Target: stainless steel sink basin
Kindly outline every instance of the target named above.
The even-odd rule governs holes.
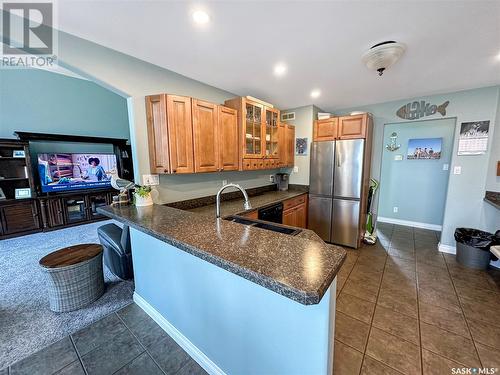
[[[223,218],[226,220],[241,224],[263,229],[294,236],[301,233],[301,229],[294,228],[273,223],[263,221],[259,220],[245,218],[238,216],[233,215]]]

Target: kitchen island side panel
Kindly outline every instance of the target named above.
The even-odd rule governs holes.
[[[179,332],[226,374],[327,374],[331,365],[333,349],[333,330],[335,318],[335,294],[336,278],[318,305],[303,305],[196,257],[140,231],[131,228],[131,234],[136,294],[150,305]]]

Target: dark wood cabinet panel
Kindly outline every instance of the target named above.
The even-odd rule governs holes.
[[[46,201],[46,205],[48,213],[47,215],[48,221],[48,227],[54,227],[61,226],[65,224],[64,219],[64,215],[63,204],[61,199],[51,199]]]
[[[4,205],[0,207],[0,214],[2,226],[2,235],[9,235],[22,232],[26,232],[26,233],[39,230],[41,226],[38,208],[36,200],[28,200],[26,201],[18,201],[11,204]]]

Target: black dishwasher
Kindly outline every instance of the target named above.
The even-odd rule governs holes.
[[[266,207],[258,210],[258,219],[261,220],[277,223],[282,223],[283,203],[280,202],[271,206]]]

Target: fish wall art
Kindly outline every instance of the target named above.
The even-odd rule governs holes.
[[[423,100],[419,101],[415,101],[408,103],[397,110],[396,115],[403,119],[410,120],[414,120],[419,119],[426,116],[430,116],[439,113],[443,116],[447,115],[446,114],[446,109],[450,101],[447,101],[440,105],[430,104]]]

